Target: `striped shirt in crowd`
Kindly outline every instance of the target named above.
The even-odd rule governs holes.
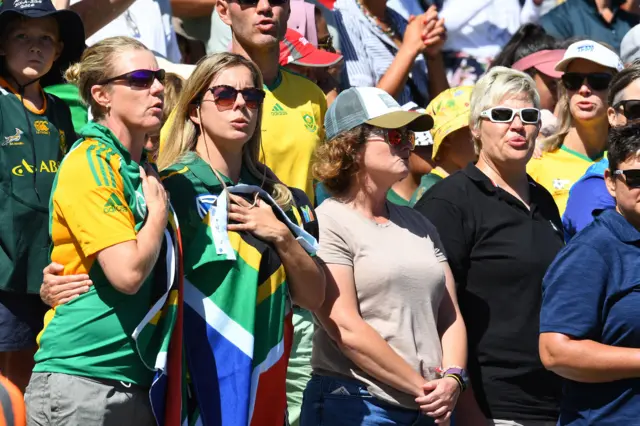
[[[345,85],[349,87],[371,87],[376,86],[393,61],[399,49],[392,39],[387,35],[369,18],[361,10],[355,0],[337,0],[335,4],[337,26],[340,36],[342,53],[344,57],[346,73],[343,77]],[[404,104],[412,100],[424,108],[429,100],[428,89],[428,81],[426,63],[423,55],[418,55],[413,68],[410,72],[408,81],[398,99],[399,103]],[[402,37],[409,23],[400,14],[387,7],[389,22],[392,29]],[[412,96],[412,83],[419,96]]]

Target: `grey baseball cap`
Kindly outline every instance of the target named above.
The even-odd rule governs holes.
[[[625,65],[633,62],[636,60],[640,59],[640,25],[636,25],[630,30],[627,33],[623,38],[620,47],[620,55],[622,60]]]
[[[408,111],[402,108],[395,99],[383,90],[373,87],[358,87],[349,89],[339,94],[327,111],[324,122],[327,142],[334,139],[337,135],[363,124],[367,124],[386,129],[394,129],[406,126],[412,131],[421,132],[430,130],[433,126],[433,118],[426,114],[414,111]]]

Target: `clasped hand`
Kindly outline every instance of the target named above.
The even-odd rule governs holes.
[[[229,194],[230,199],[229,212],[228,218],[230,222],[237,222],[228,224],[228,230],[237,232],[242,231],[250,232],[255,236],[268,242],[277,243],[284,241],[291,234],[287,226],[276,217],[271,206],[259,198],[253,204],[241,197],[233,194]]]
[[[444,424],[448,422],[454,409],[460,394],[460,387],[455,379],[450,377],[443,377],[445,378],[430,381],[424,384],[423,388],[425,395],[415,399],[419,406],[421,411],[426,415],[435,419],[435,424]]]
[[[446,30],[443,18],[439,18],[437,10],[435,6],[431,6],[424,14],[418,16],[410,15],[408,25],[403,38],[403,45],[407,44],[416,49],[418,53],[422,53],[430,58],[439,54],[446,40]]]

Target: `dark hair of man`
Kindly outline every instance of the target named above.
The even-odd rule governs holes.
[[[610,128],[608,140],[608,153],[609,168],[612,174],[618,169],[619,165],[632,157],[637,155],[640,151],[640,122],[623,126]]]
[[[621,100],[622,94],[625,88],[629,86],[634,81],[640,78],[640,63],[633,62],[633,64],[616,74],[610,82],[608,98],[608,103],[611,107]]]
[[[541,26],[534,24],[525,24],[519,28],[502,50],[491,63],[491,68],[495,66],[501,66],[510,67],[519,60],[531,54],[544,50],[550,50],[557,49],[557,40],[545,32]],[[535,67],[531,69],[535,74]]]

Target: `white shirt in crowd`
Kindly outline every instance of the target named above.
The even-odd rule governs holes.
[[[155,53],[175,63],[181,63],[181,57],[175,33],[171,22],[172,12],[169,0],[136,0],[126,11],[86,40],[88,47],[106,38],[116,36],[128,36],[138,40]],[[82,0],[71,0],[72,5]]]
[[[445,19],[448,35],[444,50],[449,51],[460,51],[478,58],[494,58],[520,26],[530,22],[536,22],[543,12],[543,8],[534,5],[533,0],[526,0],[522,7],[519,0],[446,0],[439,16]]]
[[[497,55],[521,25],[531,22],[536,22],[542,14],[546,13],[550,7],[550,0],[544,0],[542,6],[535,6],[532,0],[526,0],[524,6],[520,6],[520,0],[445,0],[440,15],[445,21],[448,37],[444,50],[449,51],[459,51],[480,58],[491,58]],[[417,16],[423,12],[418,0],[388,0],[388,6],[406,19],[411,15]],[[552,0],[553,6],[556,0]]]

